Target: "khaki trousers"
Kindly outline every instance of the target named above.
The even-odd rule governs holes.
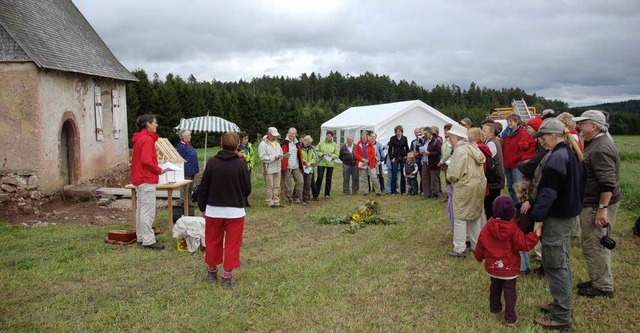
[[[287,169],[284,176],[286,194],[287,198],[291,201],[300,202],[302,197],[302,193],[304,181],[301,169]],[[293,185],[291,183],[293,179]]]
[[[374,192],[377,194],[381,193],[380,185],[377,179],[377,169],[368,168],[364,170],[358,170],[359,174],[359,178],[360,184],[359,186],[362,190],[364,194],[368,194],[370,192],[369,183],[369,179],[370,177]]]
[[[279,205],[280,203],[279,194],[280,190],[281,172],[270,174],[265,174],[265,189],[266,193],[265,196],[266,202],[268,206]]]
[[[581,231],[581,244],[588,271],[589,277],[593,284],[593,287],[605,291],[614,291],[611,264],[611,251],[600,244],[601,238],[606,235],[607,229],[600,227],[595,224],[595,220],[597,211],[597,207],[583,207],[580,215]],[[616,217],[620,202],[609,205],[607,215],[609,221],[611,233],[615,224]]]
[[[152,229],[152,226],[155,220],[156,212],[156,184],[145,184],[147,183],[136,186],[136,196],[137,200],[136,213],[136,229],[137,241],[144,246],[153,244],[156,242],[155,235]]]

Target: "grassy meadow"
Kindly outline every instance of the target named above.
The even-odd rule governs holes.
[[[453,245],[444,202],[408,196],[342,195],[342,169],[334,170],[332,197],[305,206],[289,205],[281,209],[266,208],[264,202],[264,181],[258,171],[253,174],[254,188],[247,213],[241,258],[243,266],[235,271],[236,286],[228,291],[206,283],[206,270],[202,253],[178,253],[169,231],[158,237],[167,248],[160,252],[145,250],[135,245],[124,246],[110,245],[103,242],[108,230],[123,227],[65,226],[29,227],[0,223],[0,332],[126,332],[130,331],[179,332],[195,331],[214,332],[542,332],[532,321],[542,315],[538,306],[551,301],[546,280],[522,275],[518,280],[518,325],[514,328],[504,327],[504,318],[490,314],[488,307],[489,278],[482,265],[470,256],[464,259],[451,258],[446,255]],[[633,236],[630,229],[640,213],[640,137],[615,137],[622,157],[622,181],[625,197],[613,235],[618,244],[613,253],[616,296],[612,299],[574,297],[574,332],[640,332],[637,307],[640,302],[640,238]],[[318,217],[350,214],[367,200],[374,198],[380,201],[382,216],[401,220],[400,225],[368,226],[354,234],[343,233],[345,226],[317,224]],[[574,284],[588,279],[579,241],[574,239],[571,250]],[[164,221],[167,211],[161,211],[158,220]],[[213,156],[213,150],[208,148],[207,157]]]

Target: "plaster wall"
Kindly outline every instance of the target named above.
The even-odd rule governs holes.
[[[77,74],[46,70],[39,70],[38,75],[39,88],[38,97],[41,108],[40,127],[48,129],[42,133],[43,143],[41,160],[46,167],[40,169],[41,186],[42,192],[51,192],[62,188],[64,184],[62,165],[62,152],[61,137],[63,123],[68,120],[75,122],[77,126],[76,141],[72,146],[74,151],[72,156],[74,160],[73,175],[74,182],[78,182],[96,177],[118,164],[128,162],[128,154],[126,104],[126,87],[124,82]],[[96,119],[94,89],[97,85],[100,89],[102,98],[103,140],[96,140]],[[112,101],[112,93],[114,89],[120,92],[120,105],[117,123],[113,122]],[[114,130],[120,128],[119,138],[115,138]]]
[[[42,134],[44,130],[39,110],[40,106],[38,96],[38,72],[36,67],[32,62],[26,63],[0,63],[0,173],[13,172],[22,172],[28,170],[34,171],[42,167],[42,146],[43,138]]]
[[[73,167],[72,184],[96,177],[118,164],[128,162],[128,141],[126,107],[126,87],[125,82],[72,73],[40,69],[32,62],[16,63],[0,63],[0,174],[27,174],[34,175],[39,179],[37,187],[43,194],[52,193],[63,188],[65,181],[64,172],[62,168],[62,147],[61,140],[63,124],[70,120],[74,125],[70,127],[74,141],[69,143],[73,150]],[[96,86],[100,87],[103,111],[103,140],[96,140],[96,120],[94,90]],[[112,109],[112,90],[119,90],[120,104],[115,122]],[[115,129],[121,130],[117,139]]]

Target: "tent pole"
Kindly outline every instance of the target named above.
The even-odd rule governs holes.
[[[203,168],[203,170],[206,165],[207,160],[206,158],[207,144],[208,132],[205,132],[205,146],[204,153]]]

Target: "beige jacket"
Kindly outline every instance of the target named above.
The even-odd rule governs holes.
[[[259,158],[262,163],[263,170],[263,174],[275,174],[281,172],[281,160],[276,160],[276,156],[282,156],[283,152],[280,144],[276,141],[275,149],[268,141],[265,136],[258,146],[258,152]]]
[[[453,211],[455,219],[471,220],[475,220],[479,218],[483,211],[487,183],[483,168],[486,158],[475,143],[469,142],[459,142],[454,148],[454,152],[450,160],[446,175],[448,180],[452,183],[453,189]]]

